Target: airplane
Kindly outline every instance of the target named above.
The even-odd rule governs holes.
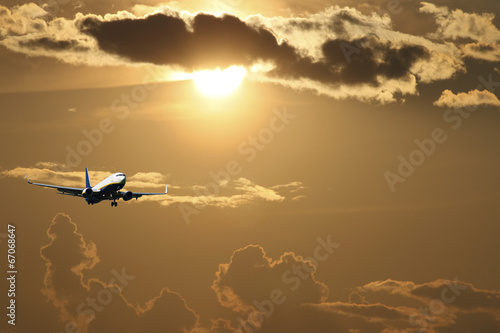
[[[89,178],[88,169],[85,167],[86,184],[86,188],[79,188],[44,184],[31,182],[26,173],[26,179],[29,184],[52,188],[57,188],[59,194],[83,197],[89,205],[92,205],[100,202],[104,200],[112,200],[111,206],[117,207],[117,200],[122,199],[127,202],[135,197],[136,201],[139,197],[149,195],[163,195],[167,193],[167,185],[164,193],[151,193],[124,191],[119,191],[125,186],[126,180],[125,174],[121,173],[115,173],[109,176],[95,186],[91,186]]]

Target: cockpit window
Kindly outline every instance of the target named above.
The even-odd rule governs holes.
[[[125,174],[121,173],[116,176],[125,176]]]

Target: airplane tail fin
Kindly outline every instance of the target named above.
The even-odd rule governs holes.
[[[85,168],[86,184],[86,188],[90,188],[92,187],[90,183],[89,177],[88,170],[89,169]]]

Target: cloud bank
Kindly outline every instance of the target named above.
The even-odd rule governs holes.
[[[188,13],[162,6],[143,16],[123,11],[102,16],[77,14],[74,19],[52,18],[41,8],[33,3],[12,8],[0,7],[0,44],[13,51],[29,55],[54,57],[70,64],[96,66],[113,65],[137,66],[152,64],[186,72],[204,69],[223,68],[235,65],[246,66],[251,74],[250,79],[276,83],[299,90],[309,90],[339,99],[354,98],[364,101],[393,102],[408,94],[418,94],[418,84],[447,79],[466,70],[462,57],[471,57],[491,61],[498,59],[499,30],[493,25],[491,14],[471,14],[423,2],[420,12],[434,16],[439,30],[427,37],[411,35],[394,30],[389,16],[376,14],[366,15],[353,8],[330,7],[320,12],[299,17],[266,17],[255,15],[242,19],[230,14],[217,16],[206,13]],[[461,44],[456,40],[465,38],[475,41]]]
[[[482,290],[460,280],[438,280],[420,284],[409,281],[388,280],[371,282],[353,289],[348,302],[336,301],[328,301],[329,288],[315,278],[316,271],[323,263],[316,267],[309,261],[294,253],[285,253],[275,260],[269,257],[261,246],[249,245],[234,252],[229,262],[220,265],[212,288],[215,292],[221,305],[230,309],[238,315],[231,325],[224,321],[224,332],[290,332],[294,333],[323,331],[350,332],[386,333],[426,331],[432,333],[458,332],[481,329],[485,332],[496,332],[500,327],[500,292],[492,290]],[[276,289],[283,291],[282,298],[272,298]],[[294,284],[290,276],[296,277],[297,288],[288,288]],[[294,275],[284,275],[288,272]]]
[[[86,273],[92,270],[99,262],[97,247],[94,243],[85,239],[69,216],[59,213],[54,218],[47,231],[48,244],[42,247],[40,253],[46,264],[43,293],[58,316],[60,326],[53,329],[61,331],[65,327],[83,332],[101,332],[118,330],[122,332],[152,332],[215,333],[286,332],[297,333],[325,331],[383,333],[417,332],[423,330],[430,333],[463,332],[498,332],[500,325],[500,291],[480,289],[471,284],[456,279],[448,280],[441,279],[420,284],[410,281],[387,280],[375,281],[353,288],[348,302],[328,300],[331,290],[316,277],[316,271],[329,262],[314,263],[293,252],[286,252],[273,260],[260,245],[249,245],[234,251],[228,262],[220,264],[211,288],[220,305],[228,310],[221,311],[221,317],[211,319],[209,327],[201,326],[198,314],[188,306],[181,295],[166,288],[161,289],[157,296],[141,305],[134,305],[123,295],[123,291],[136,278],[125,268],[112,270],[109,282],[86,278]],[[327,237],[322,247],[331,240]]]

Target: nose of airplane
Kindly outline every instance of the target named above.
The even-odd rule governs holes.
[[[120,183],[121,183],[125,184],[126,182],[126,178],[125,174],[124,174],[120,176],[121,178]]]

